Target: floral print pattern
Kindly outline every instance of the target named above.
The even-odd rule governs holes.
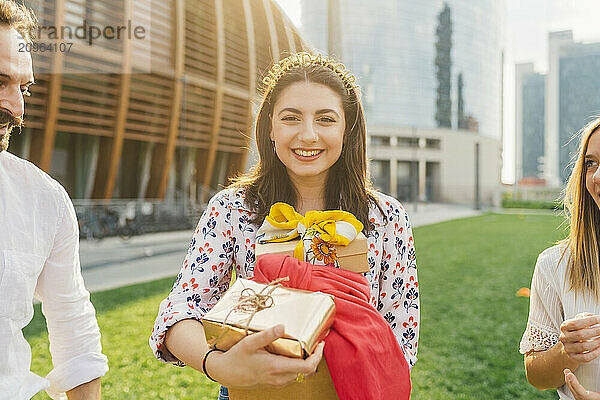
[[[156,357],[164,362],[181,363],[162,346],[168,328],[180,320],[192,318],[199,320],[213,307],[227,289],[234,270],[237,277],[248,278],[253,276],[255,258],[254,251],[258,226],[251,224],[253,213],[245,204],[243,190],[225,189],[215,195],[210,201],[196,228],[180,272],[168,297],[161,302],[159,310],[149,342]],[[379,203],[385,214],[387,224],[377,207],[371,206],[369,217],[375,228],[367,236],[369,271],[364,274],[370,283],[371,303],[387,321],[399,342],[411,368],[415,363],[418,344],[419,322],[419,295],[414,240],[407,213],[397,199],[378,193]],[[313,242],[310,248],[318,256],[326,259],[329,255],[321,243]]]
[[[310,248],[310,252],[313,257],[317,260],[322,262],[327,265],[334,265],[336,262],[336,252],[335,247],[330,245],[317,236],[314,236],[311,241]],[[310,254],[309,257],[310,260]]]

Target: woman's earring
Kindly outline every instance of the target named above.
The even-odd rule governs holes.
[[[276,152],[275,145],[275,141],[272,140],[271,143],[272,141],[272,146],[274,154]]]

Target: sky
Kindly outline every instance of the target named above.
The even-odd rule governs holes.
[[[600,15],[600,0],[506,0],[506,19],[504,81],[504,132],[502,182],[507,183],[513,183],[515,174],[515,105],[514,68],[515,63],[533,62],[537,72],[545,73],[547,69],[547,32],[572,29],[574,40],[578,42],[600,42],[600,29],[598,19]],[[301,15],[300,0],[276,0],[292,21],[299,27]]]

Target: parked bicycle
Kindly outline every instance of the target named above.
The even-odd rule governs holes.
[[[143,217],[138,214],[133,218],[127,218],[124,226],[119,227],[119,236],[124,240],[129,240],[132,236],[143,235],[144,231],[143,222]]]
[[[116,211],[111,210],[104,206],[95,206],[85,214],[79,217],[80,238],[95,241],[101,240],[107,236],[112,236],[118,234],[119,224],[119,215]]]

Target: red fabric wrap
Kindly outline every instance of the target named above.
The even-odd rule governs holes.
[[[409,368],[399,344],[387,322],[369,303],[370,293],[367,279],[360,274],[327,266],[316,266],[291,257],[274,254],[266,254],[259,257],[254,270],[254,280],[261,283],[268,283],[280,277],[289,276],[290,280],[282,283],[283,286],[312,291],[320,291],[335,296],[336,317],[330,332],[325,341],[324,353],[336,391],[340,399],[371,400],[375,399],[388,400],[409,399],[411,388]]]

